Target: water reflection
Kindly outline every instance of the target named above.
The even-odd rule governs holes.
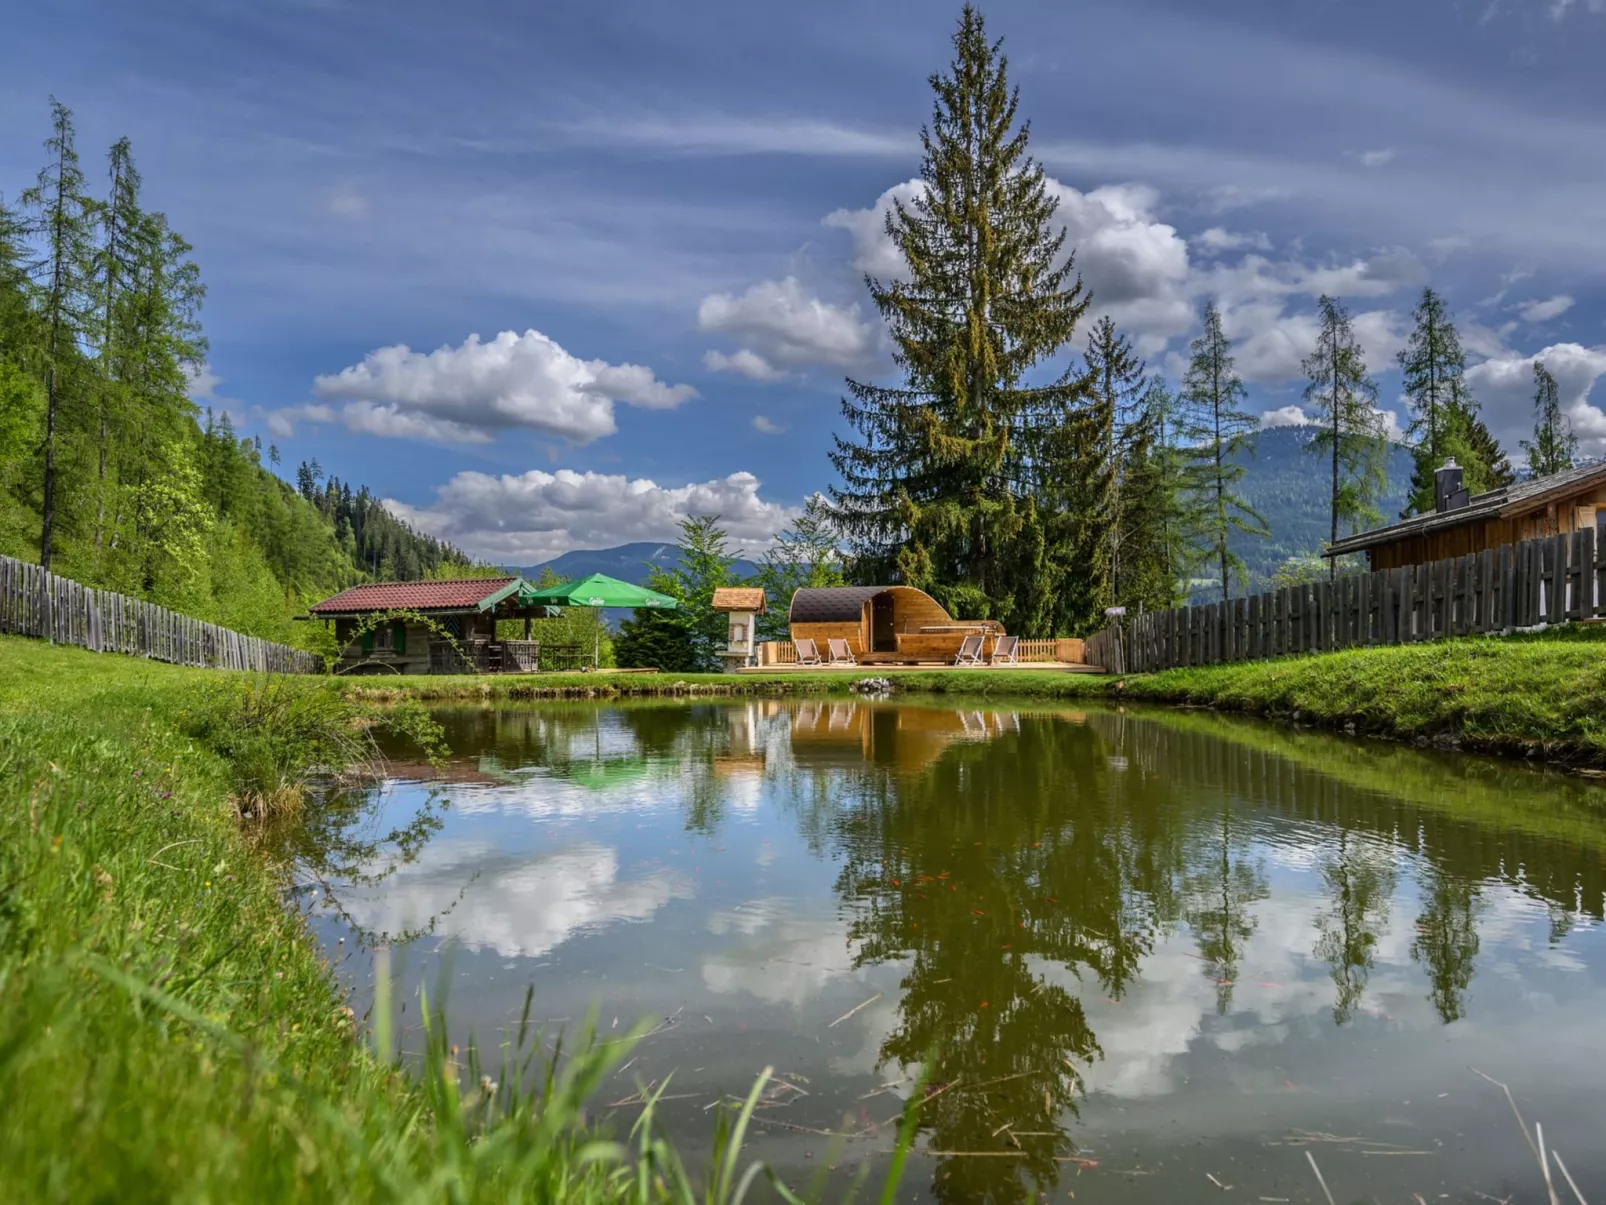
[[[532,977],[566,1014],[599,997],[610,1012],[698,1017],[642,1048],[639,1069],[716,1093],[741,1087],[770,1061],[808,1075],[811,1095],[773,1116],[762,1153],[786,1163],[827,1129],[872,1154],[884,1147],[897,1100],[923,1071],[929,1094],[916,1173],[939,1201],[1021,1201],[1095,1164],[1150,1159],[1153,1178],[1119,1181],[1131,1200],[1177,1200],[1194,1194],[1212,1160],[1255,1142],[1250,1163],[1272,1167],[1285,1154],[1262,1145],[1291,1127],[1360,1130],[1394,1122],[1379,1104],[1417,1098],[1468,1060],[1431,1034],[1476,1033],[1483,1059],[1511,1059],[1554,1094],[1580,1087],[1578,1051],[1606,1052],[1593,1020],[1602,1001],[1593,931],[1602,917],[1606,841],[1596,789],[1492,764],[1194,716],[904,706],[845,701],[478,710],[443,714],[452,747],[463,753],[446,778],[453,807],[443,831],[390,879],[344,892],[351,916],[374,929],[406,929],[440,916],[439,934],[458,949],[472,1024],[488,1030],[513,1010]],[[1453,1174],[1472,1181],[1518,1164],[1506,1162],[1502,1130],[1485,1142],[1474,1119],[1408,1120],[1466,1148]],[[1401,1160],[1357,1160],[1350,1191],[1409,1197]],[[1594,1139],[1557,1143],[1587,1165]],[[699,1141],[704,1116],[686,1117],[687,1141]]]

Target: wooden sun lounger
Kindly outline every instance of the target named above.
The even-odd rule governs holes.
[[[854,665],[858,664],[847,641],[843,639],[828,639],[829,659],[829,665]]]
[[[794,641],[795,655],[795,664],[809,666],[819,666],[824,664],[817,648],[816,642],[812,639],[801,638]]]
[[[964,637],[953,663],[957,666],[963,665],[980,666],[981,660],[984,643],[984,637],[980,635]]]

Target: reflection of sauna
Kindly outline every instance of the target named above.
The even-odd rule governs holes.
[[[791,728],[791,751],[795,764],[808,768],[857,768],[868,764],[908,772],[920,771],[935,761],[954,742],[985,740],[1020,729],[1017,713],[988,710],[911,707],[881,707],[858,702],[812,701],[801,705],[794,713]]]

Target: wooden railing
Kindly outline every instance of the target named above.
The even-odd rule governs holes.
[[[1016,659],[1019,664],[1080,664],[1083,658],[1083,641],[1078,638],[1021,639],[1017,645]],[[760,667],[772,665],[791,665],[796,663],[796,647],[789,641],[769,641],[758,644],[758,663]],[[992,648],[992,641],[988,640],[988,653]]]
[[[1352,575],[1231,600],[1128,617],[1124,627],[1106,629],[1087,640],[1087,661],[1116,673],[1141,672],[1374,645],[1389,645],[1480,633],[1495,634],[1606,616],[1606,549],[1596,547],[1593,530],[1587,530],[1536,539],[1426,564]]]
[[[314,673],[323,669],[318,659],[304,650],[242,634],[180,614],[149,602],[89,587],[48,572],[37,565],[0,556],[0,631],[83,647],[92,651],[124,653],[177,664],[261,672]]]

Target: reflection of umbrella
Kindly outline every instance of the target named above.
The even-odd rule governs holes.
[[[575,765],[570,767],[565,775],[568,780],[588,789],[598,790],[620,786],[640,779],[647,775],[651,768],[650,763],[644,760],[629,760],[617,759]]]
[[[543,589],[520,589],[519,600],[522,604],[537,604],[602,608],[646,608],[672,610],[678,606],[677,601],[669,596],[601,574],[593,574],[577,581],[560,583]],[[600,654],[600,629],[594,651],[594,668]]]

